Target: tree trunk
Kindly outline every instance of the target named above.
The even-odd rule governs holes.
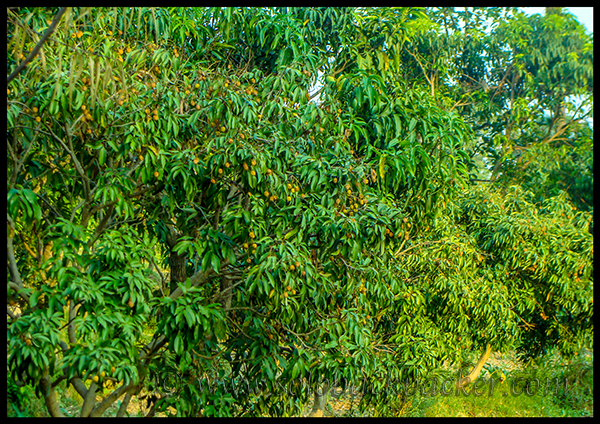
[[[89,417],[90,414],[96,402],[96,393],[98,386],[95,382],[92,382],[84,399],[80,415],[82,417]]]
[[[187,253],[178,254],[173,251],[173,249],[177,244],[181,235],[177,231],[177,230],[170,225],[168,225],[169,233],[166,239],[166,243],[171,251],[169,260],[170,270],[170,294],[174,292],[177,289],[178,283],[182,283],[186,281],[187,277],[186,265],[187,263]]]
[[[117,412],[116,417],[124,417],[133,394],[133,389],[127,392]]]
[[[232,292],[232,283],[231,279],[227,278],[227,276],[222,276],[221,279],[220,291],[219,300],[224,310],[228,310],[231,306]]]
[[[182,283],[186,281],[187,275],[186,267],[187,259],[187,254],[183,253],[182,255],[179,255],[174,252],[171,252],[170,257],[170,268],[171,272],[170,279],[170,294],[177,288],[178,283]]]
[[[40,381],[40,386],[45,403],[47,409],[52,417],[65,417],[59,405],[54,387],[53,388],[50,376],[46,369],[42,378]]]
[[[473,369],[469,375],[458,380],[457,387],[460,388],[466,387],[469,384],[477,379],[485,363],[488,359],[491,353],[491,345],[487,343],[486,349]]]
[[[325,408],[327,403],[327,397],[329,390],[328,384],[324,384],[322,390],[316,390],[314,396],[314,402],[313,407],[311,411],[308,415],[310,417],[323,417]]]

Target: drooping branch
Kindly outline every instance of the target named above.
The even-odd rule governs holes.
[[[67,7],[61,7],[58,12],[44,34],[33,49],[29,54],[19,65],[7,78],[7,84],[9,84],[17,75],[23,71],[29,62],[37,55],[48,38],[53,33],[61,18],[67,10]]]

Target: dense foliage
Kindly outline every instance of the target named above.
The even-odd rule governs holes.
[[[53,8],[18,8],[8,11],[7,74],[21,64],[49,27],[52,32],[39,52],[9,84],[7,94],[8,370],[15,381],[32,385],[45,400],[50,415],[62,415],[55,388],[64,381],[80,394],[82,416],[98,416],[120,399],[122,416],[132,396],[148,396],[151,411],[182,415],[298,415],[314,390],[324,384],[355,385],[363,388],[361,407],[384,406],[406,378],[425,376],[445,361],[458,362],[469,352],[491,345],[496,352],[516,349],[525,356],[537,356],[556,345],[568,356],[591,344],[592,292],[592,128],[583,118],[591,113],[591,39],[572,17],[560,11],[528,18],[509,8],[455,12],[446,8],[68,8],[61,18]],[[589,96],[574,110],[573,95]],[[490,178],[493,183],[481,187],[476,180]],[[492,19],[491,32],[482,31]]]

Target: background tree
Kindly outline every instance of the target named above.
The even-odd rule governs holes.
[[[536,14],[529,16],[513,8],[474,8],[454,13],[449,18],[450,9],[432,9],[430,16],[439,26],[425,33],[425,55],[408,54],[418,59],[411,63],[411,69],[423,68],[423,72],[434,72],[438,65],[431,60],[417,58],[437,57],[440,53],[428,53],[436,46],[440,46],[448,57],[446,79],[437,87],[444,87],[445,104],[460,111],[461,116],[473,125],[478,144],[474,146],[474,152],[480,161],[478,179],[490,179],[504,185],[519,184],[534,192],[538,203],[565,190],[579,209],[590,210],[592,203],[592,175],[589,134],[589,119],[592,115],[593,57],[591,36],[573,16],[561,8],[553,8],[544,15]]]

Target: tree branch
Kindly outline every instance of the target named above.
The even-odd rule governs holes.
[[[511,63],[505,72],[500,82],[496,87],[496,89],[493,93],[490,99],[490,103],[494,98],[501,90],[504,83],[512,70],[514,65]]]
[[[434,91],[434,81],[430,78],[428,77],[427,72],[425,68],[419,59],[416,54],[407,49],[407,52],[416,60],[420,67],[422,71],[425,78],[431,87],[431,92],[433,97]]]
[[[98,387],[96,383],[92,381],[84,399],[83,405],[82,405],[80,417],[88,417],[90,414],[96,402],[96,391]]]
[[[463,378],[458,381],[457,385],[458,389],[466,386],[477,379],[480,373],[483,366],[489,357],[491,353],[491,345],[488,343],[484,352],[477,363],[472,370],[468,376]]]
[[[132,396],[133,395],[135,390],[134,388],[130,388],[127,392],[119,408],[116,417],[120,417],[124,416]]]
[[[93,215],[102,209],[116,205],[118,201],[117,200],[113,200],[100,205],[94,207],[89,211],[88,215]],[[144,188],[141,188],[133,192],[124,195],[125,198],[133,198],[141,195],[155,188],[149,185]],[[81,205],[76,206],[79,208]]]
[[[43,45],[49,37],[54,31],[63,14],[67,11],[68,7],[62,7],[55,16],[52,22],[42,37],[31,52],[7,78],[7,84],[9,84],[17,75],[23,71],[29,62],[38,54],[41,49]]]
[[[123,385],[119,387],[112,392],[99,403],[91,412],[89,416],[92,417],[97,417],[102,415],[107,408],[126,392],[132,390],[135,386],[130,384],[128,385],[123,384]]]
[[[12,281],[16,286],[17,291],[23,288],[22,280],[18,268],[16,260],[14,253],[14,249],[13,240],[15,232],[15,223],[7,212],[7,221],[9,225],[9,233],[7,239],[7,252],[8,266]]]
[[[72,346],[77,342],[76,333],[76,329],[74,321],[76,317],[79,306],[79,302],[75,302],[72,298],[69,303],[69,319],[67,331],[69,342]]]
[[[10,308],[11,307],[7,306],[7,314],[11,319],[12,320],[16,320],[18,318],[13,312]]]
[[[18,159],[15,150],[11,146],[7,138],[7,147],[10,155],[13,160],[14,164],[12,168],[12,172],[10,178],[9,188],[13,188],[15,185],[17,177],[30,151],[33,147],[39,133],[35,132],[27,147],[21,156],[21,159]],[[15,147],[18,142],[17,132],[17,128],[15,126],[13,133],[13,143]]]
[[[439,241],[428,241],[414,245],[403,250],[399,250],[404,246],[404,241],[401,245],[398,250],[394,255],[396,258],[401,255],[417,247],[423,246],[425,245],[441,243],[446,242],[442,240],[437,240]]]
[[[86,200],[91,201],[90,180],[86,174],[73,149],[71,148],[59,137],[51,130],[48,132],[43,131],[36,127],[36,131],[49,136],[53,137],[69,155],[72,160],[76,170],[81,177],[84,189],[84,193]]]
[[[100,236],[106,227],[107,224],[115,208],[115,207],[114,203],[113,205],[109,206],[109,210],[106,212],[104,217],[102,220],[98,225],[95,230],[93,235],[88,242],[88,247],[94,246],[93,245]]]
[[[14,252],[14,246],[13,242],[15,231],[15,223],[7,212],[7,221],[9,225],[9,233],[7,239],[7,254],[8,266],[11,277],[11,281],[8,282],[8,287],[12,289],[27,302],[29,302],[29,296],[23,292],[24,286],[20,274]]]

